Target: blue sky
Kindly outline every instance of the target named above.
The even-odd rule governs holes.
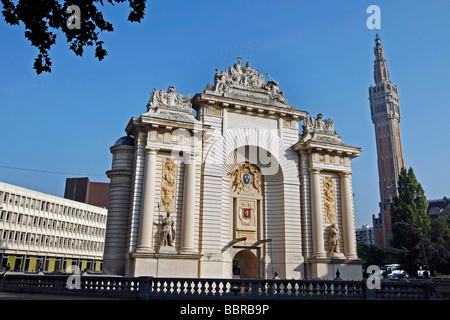
[[[369,111],[368,88],[373,82],[373,51],[375,31],[366,28],[367,6],[375,4],[381,8],[381,35],[392,81],[398,85],[402,116],[400,125],[406,166],[413,168],[429,199],[450,196],[449,144],[450,94],[450,2],[446,0],[420,1],[407,0],[285,1],[210,1],[157,0],[148,2],[145,19],[139,24],[127,22],[128,9],[126,5],[104,5],[105,18],[113,23],[115,32],[101,34],[109,55],[101,62],[97,61],[90,47],[80,59],[70,51],[61,33],[51,51],[53,66],[51,74],[36,75],[32,68],[37,52],[23,36],[23,26],[10,27],[0,18],[0,142],[0,181],[62,196],[66,177],[87,176],[93,181],[109,181],[104,173],[110,168],[111,158],[109,147],[124,134],[124,129],[130,118],[144,113],[152,88],[165,89],[172,84],[183,94],[202,92],[207,82],[213,82],[215,68],[222,70],[232,65],[239,55],[262,73],[268,73],[279,82],[290,104],[315,116],[319,112],[335,121],[335,127],[345,143],[362,148],[362,155],[353,161],[356,227],[371,223],[372,214],[377,213],[379,198],[377,163],[374,130]],[[9,169],[5,166],[74,174],[58,174]]]

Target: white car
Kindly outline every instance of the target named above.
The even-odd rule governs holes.
[[[399,279],[404,279],[408,277],[408,275],[406,271],[402,270],[395,270],[390,274],[388,275],[388,279],[394,280]]]

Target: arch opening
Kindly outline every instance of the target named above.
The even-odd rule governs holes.
[[[249,250],[244,249],[235,254],[233,258],[233,277],[243,279],[254,279],[259,278],[258,271],[258,260],[255,254]]]

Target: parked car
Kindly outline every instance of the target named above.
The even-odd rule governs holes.
[[[417,276],[420,278],[428,278],[430,275],[430,271],[428,270],[418,270],[417,272]]]
[[[401,265],[399,264],[389,264],[384,266],[380,269],[382,270],[381,272],[383,276],[383,277],[387,278],[389,275],[393,274],[394,271],[398,269],[401,269]]]

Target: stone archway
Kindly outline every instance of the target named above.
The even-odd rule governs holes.
[[[298,170],[295,160],[298,156],[293,149],[286,148],[279,137],[267,130],[251,128],[229,129],[206,149],[203,162],[201,216],[200,223],[201,227],[200,246],[203,253],[216,258],[202,261],[201,277],[209,277],[212,269],[219,269],[225,277],[232,275],[232,264],[236,251],[229,249],[258,250],[253,276],[264,278],[269,276],[268,271],[276,269],[281,277],[298,276],[298,271],[294,270],[302,262],[301,251],[301,243],[300,206]],[[261,191],[256,195],[239,194],[233,185],[232,173],[237,166],[247,164],[259,170],[261,179]],[[251,225],[242,225],[242,218],[256,218],[255,223]],[[239,176],[245,186],[245,172]],[[248,203],[244,204],[244,200],[251,200],[254,206]],[[286,258],[288,253],[290,257],[289,264]],[[252,231],[254,235],[249,235],[247,231]],[[289,246],[285,245],[289,240]],[[239,274],[239,277],[247,276]]]
[[[233,261],[233,277],[244,279],[252,279],[259,278],[258,273],[258,260],[255,254],[249,250],[241,250],[234,256]]]

